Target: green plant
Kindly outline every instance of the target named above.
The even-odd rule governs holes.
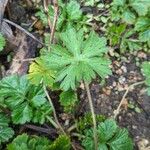
[[[12,76],[6,77],[1,80],[0,83],[0,97],[4,99],[4,104],[11,110],[11,114],[12,120],[14,124],[23,124],[30,121],[37,122],[42,124],[45,122],[47,115],[48,117],[51,113],[51,108],[45,97],[45,94],[42,87],[40,86],[35,86],[30,83],[27,79],[27,77],[25,76],[20,77],[16,75],[14,75]]]
[[[97,133],[98,131],[98,150],[133,150],[133,145],[131,140],[128,135],[128,133],[126,129],[122,129],[117,126],[115,121],[111,119],[108,119],[101,123],[98,125]],[[85,148],[85,150],[93,150],[94,148],[94,143],[92,138],[93,130],[94,129],[89,129],[86,131],[85,138],[82,143],[82,144]]]
[[[133,36],[135,32],[134,30],[127,30],[126,28],[126,24],[122,24],[117,26],[115,25],[113,25],[108,28],[108,32],[107,35],[110,41],[110,44],[113,46],[119,45],[120,51],[122,53],[124,53],[128,48],[131,51],[137,50],[141,50],[142,48],[142,46],[141,41],[133,37],[135,36]]]
[[[5,39],[1,33],[0,34],[0,51],[2,51],[6,44],[6,43]]]
[[[64,135],[60,135],[50,146],[50,149],[48,150],[60,150],[58,149],[63,150],[70,150],[71,149],[71,145],[70,138],[68,136]]]
[[[78,121],[77,119],[77,128],[80,133],[82,133],[87,129],[92,127],[92,121],[93,123],[92,118],[92,117],[91,113],[84,113],[86,114],[82,117],[79,117]],[[100,123],[101,122],[105,121],[106,120],[105,116],[96,114],[96,121]]]
[[[135,30],[139,32],[139,37],[140,41],[145,42],[147,42],[150,48],[150,15],[145,17],[140,17],[138,18],[136,23],[135,26]]]
[[[57,82],[61,82],[60,87],[64,89],[66,91],[70,89],[70,88],[74,90],[76,87],[77,83],[81,82],[82,80],[87,82],[90,83],[92,79],[96,77],[96,72],[100,77],[104,78],[108,75],[112,73],[109,67],[110,63],[111,63],[109,59],[104,56],[105,53],[107,53],[106,40],[104,37],[100,38],[95,32],[92,32],[86,40],[84,40],[84,35],[82,30],[78,31],[72,28],[60,34],[60,38],[63,43],[64,47],[63,47],[59,45],[52,45],[51,48],[51,52],[45,56],[41,56],[41,60],[42,58],[52,70],[57,70],[56,80]]]
[[[56,27],[57,32],[58,31],[62,31],[63,29],[63,31],[72,26],[76,26],[79,29],[84,26],[86,26],[87,22],[86,21],[86,16],[83,16],[82,12],[80,8],[80,4],[73,0],[70,0],[69,2],[65,4],[63,3],[59,3],[59,11],[60,11]],[[41,9],[36,13],[36,17],[37,15],[42,21],[44,25],[47,25],[48,24],[47,19],[47,17],[45,13],[43,8],[39,8]],[[54,11],[53,7],[49,6],[48,15],[50,16],[51,20],[52,22],[54,18]]]
[[[13,142],[7,145],[7,150],[42,150],[40,149],[45,150],[60,150],[58,149],[65,150],[70,150],[70,140],[67,136],[61,135],[53,142],[44,137],[32,136],[28,136],[27,134],[23,134],[18,136],[12,141]]]
[[[113,0],[112,5],[112,12],[111,10],[112,16],[112,20],[118,21],[120,18],[124,21],[129,24],[134,24],[136,21],[136,16],[146,16],[149,12],[150,5],[149,0],[128,0],[130,1],[124,0]]]
[[[67,90],[69,91],[64,91],[60,94],[60,98],[59,101],[61,105],[62,107],[63,105],[64,111],[69,113],[73,112],[75,106],[78,101],[77,95],[76,92],[75,92],[71,90]]]
[[[35,150],[49,150],[49,146],[51,142],[47,139],[43,137],[38,137],[36,136],[30,137],[26,134],[21,134],[23,135],[19,135],[12,141],[13,142],[7,145],[7,150],[32,150],[30,149]]]
[[[0,113],[0,146],[1,144],[1,143],[6,142],[11,138],[13,137],[14,133],[13,129],[9,127],[9,124],[10,120],[7,116],[2,113]]]
[[[150,62],[146,61],[148,62],[144,62],[142,65],[142,72],[145,77],[145,83],[148,87],[147,90],[149,97],[150,95]]]
[[[122,35],[122,37],[120,41],[116,42],[116,44],[119,44],[120,48],[121,51],[124,52],[128,49],[133,51],[134,50],[141,50],[143,47],[143,43],[147,45],[144,47],[149,47],[150,45],[150,20],[149,12],[150,6],[149,0],[128,0],[130,1],[124,0],[113,0],[111,10],[111,20],[113,24],[116,23],[120,25],[117,27],[109,27],[111,32],[111,33],[110,37],[108,36],[110,39],[110,41],[112,37],[113,40],[112,41],[117,40],[117,37],[119,37],[121,33]],[[121,30],[121,26],[124,26],[122,25],[127,26],[127,30],[125,31],[124,32],[122,27],[122,29]],[[124,34],[122,34],[122,32],[123,30]],[[114,34],[114,37],[112,36],[111,35]],[[146,49],[148,48],[143,48]]]

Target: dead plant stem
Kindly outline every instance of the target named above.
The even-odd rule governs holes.
[[[55,121],[57,124],[59,128],[63,134],[66,134],[64,130],[59,122],[57,117],[55,108],[51,99],[46,88],[46,86],[43,86],[44,91],[47,97],[52,108]]]
[[[114,118],[115,120],[118,115],[120,111],[122,105],[130,89],[134,88],[135,86],[140,85],[144,83],[144,81],[142,81],[134,83],[127,88],[126,91],[123,96],[117,108],[114,112]]]

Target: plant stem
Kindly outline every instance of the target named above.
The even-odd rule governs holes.
[[[53,126],[57,129],[59,128],[57,124],[55,123],[53,119],[48,116],[47,117],[47,118]]]
[[[87,93],[87,95],[90,107],[92,115],[93,123],[93,129],[94,127],[93,131],[94,141],[95,146],[95,150],[99,149],[98,148],[98,144],[97,133],[97,127],[96,118],[94,110],[94,108],[91,95],[89,87],[89,83],[88,85],[85,81],[85,86]]]
[[[60,124],[57,117],[55,108],[49,95],[47,91],[46,86],[43,86],[44,91],[47,97],[52,108],[55,121],[57,124],[59,128],[62,132],[64,134],[66,134],[64,130]]]
[[[144,83],[144,81],[142,81],[134,83],[127,88],[126,91],[123,96],[117,108],[114,112],[114,118],[115,120],[120,111],[120,109],[128,93],[130,89],[136,87],[134,86],[140,85]]]

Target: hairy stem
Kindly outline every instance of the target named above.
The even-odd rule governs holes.
[[[59,128],[63,134],[66,134],[64,130],[59,122],[57,117],[55,108],[50,97],[46,88],[46,86],[43,86],[44,91],[47,97],[52,108],[55,121],[57,124]]]
[[[117,108],[114,112],[114,118],[115,120],[120,111],[122,105],[130,89],[134,88],[135,86],[140,85],[144,83],[144,81],[142,81],[134,83],[127,88],[126,91],[123,96]]]
[[[97,150],[98,146],[97,132],[97,127],[96,118],[94,110],[94,108],[91,95],[89,87],[89,83],[88,85],[85,81],[85,86],[87,93],[87,95],[90,107],[92,115],[93,123],[93,134],[94,138],[95,150]]]

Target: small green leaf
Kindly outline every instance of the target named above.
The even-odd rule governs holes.
[[[68,15],[68,19],[71,20],[79,20],[80,19],[82,15],[82,11],[80,9],[80,4],[79,4],[75,1],[71,0],[67,5],[66,7],[66,11]]]
[[[26,134],[21,134],[23,135],[18,135],[11,143],[7,145],[7,150],[42,150],[40,149],[45,150],[50,150],[50,147],[49,146],[51,142],[46,138],[44,137],[38,137],[36,136],[30,137]]]
[[[65,111],[70,112],[72,111],[77,101],[78,101],[77,96],[77,95],[74,91],[70,90],[68,91],[62,92],[60,95],[60,100],[59,101],[62,106],[63,106]]]
[[[146,17],[142,17],[138,18],[138,19],[135,25],[135,30],[139,31],[143,31],[149,28],[150,26],[150,19]]]
[[[106,119],[108,120],[104,121],[104,123],[101,123],[99,127],[98,125],[98,132],[100,137],[100,141],[103,142],[105,142],[113,137],[116,132],[117,128],[116,122],[115,121],[111,119]]]
[[[98,139],[98,150],[133,150],[133,144],[131,140],[128,135],[128,133],[126,129],[122,129],[118,127],[113,119],[108,119],[101,123],[99,124],[97,129]],[[85,134],[85,138],[82,142],[83,147],[84,145],[85,150],[93,150],[94,148],[93,131],[93,129],[91,128],[87,130],[86,130]]]
[[[149,97],[150,95],[150,62],[146,61],[148,62],[144,62],[142,65],[142,72],[145,77],[145,83],[148,87],[147,90]]]
[[[113,138],[111,141],[109,141],[110,150],[133,150],[133,145],[131,140],[128,136],[128,133],[126,129],[118,129],[117,133]]]
[[[137,12],[139,16],[145,16],[147,14],[150,7],[150,1],[148,0],[131,0],[130,6]]]
[[[0,114],[0,145],[2,142],[6,142],[10,139],[10,137],[11,139],[14,134],[14,132],[12,128],[8,127],[8,124],[10,120],[9,119],[7,116],[1,113]]]
[[[134,13],[132,13],[128,8],[127,10],[123,12],[122,17],[123,21],[124,21],[129,24],[133,24],[135,22],[136,16],[135,17]]]
[[[125,6],[124,5],[126,1],[127,0],[113,0],[113,5],[121,6]]]
[[[25,103],[21,105],[18,105],[20,106],[16,109],[15,107],[14,110],[12,113],[12,119],[15,124],[23,124],[27,122],[30,122],[33,116],[32,108],[30,106]]]
[[[64,135],[60,135],[50,146],[50,149],[48,150],[70,150],[71,149],[71,145],[70,138],[68,136]]]
[[[145,42],[147,42],[145,41],[150,42],[150,29],[149,29],[145,31],[140,33],[139,38],[141,41]]]
[[[14,133],[15,132],[11,129],[13,128],[7,127],[1,127],[0,130],[0,143],[5,142],[7,142],[9,139],[13,137]]]
[[[5,39],[0,32],[0,50],[1,52],[4,48],[6,43]]]
[[[31,80],[32,83],[36,85],[39,85],[42,81],[45,85],[49,85],[47,86],[52,87],[54,83],[56,72],[48,68],[47,65],[44,60],[43,60],[39,58],[37,58],[36,61],[31,64],[30,67],[28,76],[29,80]]]
[[[63,92],[60,94],[60,102],[62,106],[67,106],[65,107],[69,106],[74,105],[74,104],[77,100],[77,96],[75,92],[71,90]]]

